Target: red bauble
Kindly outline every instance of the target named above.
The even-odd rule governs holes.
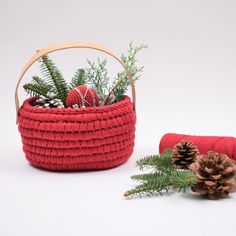
[[[99,99],[97,94],[95,90],[82,85],[80,86],[78,86],[70,91],[67,96],[66,101],[66,106],[68,107],[72,107],[72,106],[77,104],[79,108],[80,107],[93,107],[98,106],[99,102]]]

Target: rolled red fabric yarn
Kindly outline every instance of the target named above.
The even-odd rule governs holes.
[[[236,160],[236,138],[232,137],[216,136],[203,136],[189,135],[170,133],[168,133],[163,136],[162,137],[159,146],[159,153],[162,153],[165,149],[169,148],[173,148],[173,146],[183,140],[186,141],[192,142],[198,147],[199,151],[201,154],[205,154],[209,151],[214,151],[220,153],[227,154],[229,158]]]

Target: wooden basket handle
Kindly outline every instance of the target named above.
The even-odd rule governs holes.
[[[112,57],[122,65],[128,76],[128,78],[130,82],[132,95],[132,99],[134,107],[134,111],[135,110],[136,98],[135,90],[135,86],[130,72],[126,66],[124,64],[119,57],[109,50],[99,45],[88,43],[83,42],[79,43],[69,43],[54,45],[42,49],[37,51],[26,64],[23,69],[19,77],[15,90],[15,96],[16,116],[16,123],[18,123],[19,107],[19,102],[18,89],[21,81],[23,77],[27,71],[31,66],[36,61],[43,56],[52,52],[61,50],[65,49],[78,48],[85,48],[97,50],[105,53],[111,56]]]

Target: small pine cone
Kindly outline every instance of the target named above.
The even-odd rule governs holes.
[[[174,165],[178,168],[183,169],[188,169],[189,165],[193,163],[195,161],[196,157],[199,153],[198,148],[191,142],[181,141],[181,142],[175,145],[172,151],[172,161]]]
[[[47,97],[41,96],[35,101],[35,106],[38,108],[64,108],[64,106],[63,102],[59,99],[57,99],[55,94],[52,92],[48,92],[47,95]]]
[[[234,161],[230,159],[227,155],[223,154],[219,154],[215,152],[210,151],[205,155],[199,155],[194,163],[190,165],[190,169],[196,174],[197,180],[197,184],[191,189],[195,192],[199,194],[204,197],[211,199],[217,199],[226,197],[230,193],[236,191],[236,166]]]

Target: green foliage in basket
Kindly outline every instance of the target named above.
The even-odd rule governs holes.
[[[23,87],[28,94],[32,97],[33,96],[38,96],[43,95],[41,96],[47,97],[48,92],[52,92],[57,95],[57,98],[61,100],[64,104],[65,103],[66,97],[69,90],[69,87],[67,83],[63,77],[61,73],[52,60],[46,55],[39,60],[40,66],[40,70],[42,75],[42,79],[36,76],[34,77],[33,78],[32,82],[25,84]]]
[[[41,77],[37,76],[33,77],[31,82],[24,85],[23,87],[27,93],[32,97],[37,96],[42,96],[46,97],[49,92],[56,94],[56,97],[62,101],[64,105],[65,104],[67,93],[72,89],[80,85],[88,85],[96,90],[98,94],[100,99],[108,98],[111,94],[115,97],[114,102],[117,102],[123,100],[124,96],[127,91],[130,84],[128,77],[128,74],[124,71],[119,72],[116,77],[112,85],[109,85],[109,81],[107,65],[107,61],[98,59],[96,63],[88,60],[87,59],[88,67],[84,69],[77,69],[74,75],[69,83],[67,83],[62,74],[53,61],[46,55],[41,57],[39,61],[40,67]],[[130,43],[127,54],[121,54],[121,59],[122,61],[130,72],[135,83],[139,79],[143,71],[143,67],[138,67],[136,58],[138,53],[143,49],[148,47],[144,43],[137,47],[133,47],[132,43]]]
[[[52,89],[52,90],[62,102],[65,102],[67,94],[69,90],[67,83],[59,70],[53,62],[47,55],[44,55],[40,60],[40,65],[41,73],[43,76],[45,80]]]
[[[143,196],[148,196],[153,195],[158,193],[161,194],[170,190],[179,191],[183,191],[187,188],[195,185],[197,181],[196,177],[193,172],[189,170],[177,169],[172,162],[171,154],[172,150],[168,149],[161,155],[157,155],[147,156],[137,161],[137,165],[141,171],[147,170],[151,170],[151,172],[142,174],[136,175],[131,176],[131,179],[139,183],[136,187],[124,193],[124,197]]]
[[[99,97],[102,98],[106,96],[109,92],[109,87],[108,89],[109,83],[108,71],[106,67],[107,62],[106,60],[102,60],[102,62],[98,57],[97,63],[87,60],[87,62],[89,65],[88,69],[87,67],[86,70],[86,78],[87,84],[91,86],[94,90],[95,89]]]
[[[47,81],[44,80],[37,76],[33,76],[31,83],[28,83],[23,86],[26,91],[31,97],[41,95],[46,97],[48,92],[50,92],[52,89],[51,85],[48,84]]]
[[[69,88],[72,89],[80,85],[85,85],[86,83],[86,71],[83,69],[77,69],[74,76],[73,76],[71,81],[69,85]]]
[[[140,46],[134,47],[132,43],[133,42],[131,42],[128,49],[127,54],[121,54],[121,60],[128,69],[130,72],[134,83],[139,79],[143,71],[144,67],[138,67],[137,62],[137,54],[143,49],[149,47],[145,44],[141,44]],[[130,82],[128,78],[128,74],[124,71],[123,71],[117,74],[117,76],[113,83],[113,87],[114,87],[113,93],[115,96],[117,101],[123,100],[123,98],[128,89],[129,85],[130,87]]]

